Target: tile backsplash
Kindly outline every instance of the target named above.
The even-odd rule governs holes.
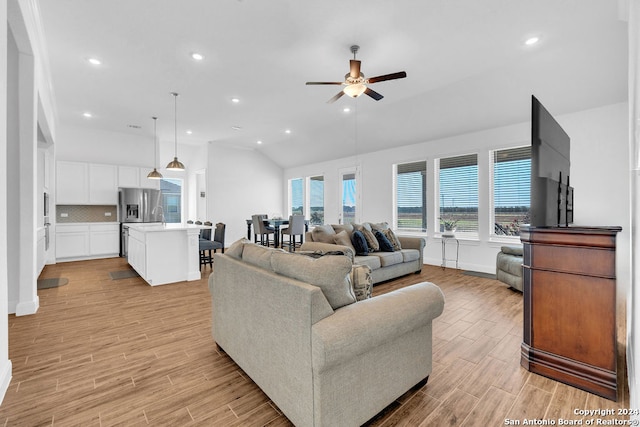
[[[59,223],[95,222],[117,222],[117,205],[56,205],[56,222]]]

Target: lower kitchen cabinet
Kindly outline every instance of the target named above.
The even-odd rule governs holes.
[[[111,256],[117,256],[119,252],[119,240],[120,236],[118,223],[97,224],[91,223],[85,223],[81,224],[60,224],[56,225],[56,259],[59,261],[65,261],[85,259],[99,258]]]

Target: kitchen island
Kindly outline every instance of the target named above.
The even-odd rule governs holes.
[[[192,281],[201,279],[199,260],[199,234],[201,229],[212,228],[208,226],[175,223],[177,224],[145,223],[128,223],[128,262],[149,285],[154,286],[184,281]]]

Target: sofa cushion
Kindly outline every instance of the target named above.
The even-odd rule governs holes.
[[[350,238],[354,230],[353,225],[349,223],[350,224],[333,224],[331,225],[334,230],[336,234],[338,234],[342,231],[346,231]]]
[[[395,252],[402,249],[401,244],[398,238],[394,232],[391,229],[387,228],[389,229],[382,230],[382,232],[392,245]]]
[[[334,237],[336,233],[332,226],[324,224],[326,225],[319,225],[313,228],[311,232],[313,241],[318,242],[329,243],[334,244]]]
[[[274,252],[281,252],[282,250],[270,248],[255,244],[244,244],[243,249],[242,256],[242,260],[246,262],[264,269],[271,271],[272,269],[271,261],[271,257]]]
[[[379,231],[383,231],[389,229],[389,226],[387,222],[382,222],[378,223],[367,223],[370,227],[372,231],[379,230]]]
[[[236,259],[241,259],[242,257],[243,249],[245,244],[247,243],[251,243],[251,241],[244,238],[238,240],[229,246],[226,250],[225,254],[230,256]]]
[[[402,254],[404,263],[418,260],[420,257],[420,251],[419,251],[415,249],[403,249],[399,251]]]
[[[368,247],[370,252],[374,252],[380,250],[379,244],[374,234],[373,233],[369,224],[365,223],[366,224],[354,224],[354,230],[361,231],[366,239]]]
[[[523,247],[521,246],[502,246],[501,248],[501,252],[505,254],[517,256],[523,256]]]
[[[385,267],[397,264],[403,263],[404,258],[402,252],[378,252],[374,255],[377,256],[380,260],[381,267]]]
[[[380,250],[384,252],[393,252],[394,250],[393,246],[390,242],[382,232],[378,230],[374,230],[374,234],[379,244]]]
[[[338,245],[346,246],[354,250],[354,252],[356,251],[354,246],[348,233],[346,230],[343,230],[334,235],[334,242],[337,246]]]
[[[381,266],[381,262],[379,257],[375,255],[368,255],[366,256],[356,256],[354,260],[355,265],[356,264],[369,266],[371,270],[375,270],[380,268]]]
[[[349,277],[352,267],[351,261],[348,256],[328,255],[317,258],[312,258],[307,256],[280,251],[272,253],[271,262],[274,272],[319,287],[334,310],[338,308],[352,303],[356,301]]]
[[[368,255],[369,251],[368,245],[365,237],[361,231],[357,230],[352,233],[352,245],[357,256],[358,255],[364,256]]]

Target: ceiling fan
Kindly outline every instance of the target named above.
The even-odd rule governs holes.
[[[345,94],[355,98],[364,93],[377,101],[381,100],[384,96],[371,89],[367,85],[383,81],[404,78],[408,75],[403,71],[370,78],[365,78],[364,74],[360,71],[361,67],[361,61],[355,59],[359,49],[359,45],[353,45],[350,49],[354,56],[354,59],[350,60],[350,72],[345,75],[345,82],[306,82],[306,85],[343,85],[346,87],[326,102],[333,103]]]

